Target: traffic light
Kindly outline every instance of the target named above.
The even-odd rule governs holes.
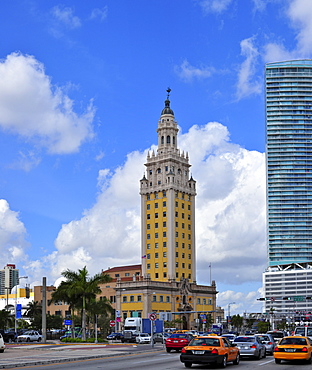
[[[291,297],[283,297],[283,300],[291,300]]]
[[[312,298],[311,296],[307,296],[306,299],[307,300],[311,300]]]
[[[262,298],[258,298],[257,300],[262,301],[271,300],[271,298],[261,297]]]
[[[25,296],[26,298],[30,298],[30,288],[26,286],[25,289]]]

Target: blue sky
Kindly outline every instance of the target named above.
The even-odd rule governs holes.
[[[33,1],[1,2],[0,23],[0,245],[2,264],[15,263],[23,275],[29,275],[29,283],[40,283],[45,275],[52,285],[66,268],[77,269],[86,265],[92,275],[111,266],[140,263],[140,213],[139,180],[143,175],[147,151],[155,147],[157,140],[156,130],[168,86],[172,89],[171,104],[180,128],[178,147],[189,152],[193,176],[197,181],[197,283],[210,284],[209,263],[219,291],[218,303],[225,307],[230,302],[237,302],[231,306],[231,313],[260,311],[260,306],[256,299],[261,296],[262,274],[266,266],[265,215],[265,129],[263,75],[265,62],[312,57],[312,2],[308,0],[148,0]]]

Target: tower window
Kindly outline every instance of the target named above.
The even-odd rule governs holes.
[[[176,200],[175,205],[177,208],[178,206],[178,202]]]
[[[185,246],[185,243],[182,243],[182,247],[184,250]]]
[[[180,247],[179,246],[177,241],[176,244],[176,248]]]
[[[167,142],[166,140],[167,144],[170,144],[170,136],[168,134],[167,138]]]
[[[163,257],[166,258],[167,256],[167,252],[163,252]]]
[[[150,264],[147,264],[147,269],[150,269]]]
[[[166,217],[166,211],[163,212],[163,217]]]
[[[155,247],[157,250],[158,246],[158,243],[155,243]]]
[[[158,199],[158,193],[155,193],[155,199]]]
[[[147,239],[150,239],[150,234],[147,234]]]
[[[161,144],[164,144],[164,136],[162,136],[161,139]]]
[[[167,273],[165,271],[163,274],[164,279],[165,278],[167,277]]]
[[[166,231],[163,232],[163,237],[166,237]]]
[[[152,175],[152,170],[149,170],[149,174]]]
[[[191,226],[192,225],[188,224],[188,230],[191,230]]]
[[[165,171],[168,172],[168,166],[165,166]]]
[[[175,136],[173,136],[173,144],[175,144]]]
[[[185,228],[185,224],[183,222],[182,224],[182,228],[184,229]]]
[[[185,263],[182,263],[182,268],[185,268]],[[184,276],[183,275],[183,277],[184,277]]]
[[[155,208],[158,208],[158,203],[155,203]]]
[[[163,247],[166,248],[168,246],[166,244],[168,243],[164,242],[163,243]]]
[[[178,262],[176,262],[176,268],[180,267],[179,266]]]
[[[152,182],[150,182],[150,187],[152,187]]]
[[[158,253],[155,253],[155,258],[158,258]]]
[[[184,203],[182,203],[181,207],[182,205],[182,209],[184,209]]]
[[[175,212],[175,217],[178,217],[178,212]]]
[[[159,275],[158,273],[155,273],[155,278],[158,279]]]
[[[176,256],[178,259],[179,255],[178,252],[176,252]]]
[[[178,227],[178,222],[177,223],[176,221],[175,226]]]
[[[147,249],[150,249],[150,244],[147,244]]]
[[[163,222],[163,227],[166,227],[166,221]]]
[[[192,235],[188,234],[188,240],[191,240],[191,236]]]
[[[147,229],[150,229],[150,224],[147,224]]]
[[[147,254],[147,259],[150,259],[150,254]]]
[[[151,209],[150,208],[150,204],[147,204],[147,210]]]
[[[188,259],[191,259],[191,254],[188,254]]]
[[[163,197],[166,197],[166,191],[163,191]]]
[[[155,218],[158,218],[158,213],[155,213]]]
[[[184,213],[182,213],[182,219],[184,219]]]
[[[188,216],[188,220],[191,220],[191,216],[189,214]]]
[[[159,266],[159,264],[157,263],[155,263],[155,268],[158,268]]]
[[[147,198],[147,200],[150,200],[150,195],[148,193]]]
[[[183,252],[182,254],[182,258],[185,258],[185,254]]]
[[[147,219],[150,219],[150,214],[147,214]]]
[[[170,296],[166,296],[166,302],[169,303],[170,303]]]
[[[157,183],[159,185],[161,185],[161,181],[159,179]]]
[[[166,207],[166,201],[163,201],[163,207]]]
[[[158,223],[155,223],[155,228],[158,228]]]
[[[157,171],[157,173],[161,173],[161,168],[158,168]]]
[[[167,267],[167,263],[165,262],[163,262],[163,267],[166,268]]]
[[[179,276],[177,272],[176,274],[176,278],[180,277]]]
[[[157,240],[158,236],[158,233],[155,233],[155,237]]]
[[[191,269],[191,264],[188,264],[188,269]]]
[[[189,212],[191,208],[189,204],[188,207]]]
[[[185,235],[186,234],[182,233],[182,237],[184,240]]]

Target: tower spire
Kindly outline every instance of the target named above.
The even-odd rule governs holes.
[[[167,114],[174,115],[174,113],[172,109],[170,107],[170,100],[169,100],[171,89],[169,86],[166,91],[167,93],[167,99],[165,101],[165,108],[162,110],[161,115]]]

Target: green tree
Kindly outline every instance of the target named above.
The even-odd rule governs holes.
[[[260,333],[266,333],[270,328],[270,324],[269,322],[259,321],[257,325],[258,331]]]
[[[238,313],[237,315],[233,315],[231,319],[231,325],[235,328],[236,328],[237,331],[240,331],[243,324],[243,317],[241,317]]]
[[[35,302],[29,302],[27,305],[27,309],[25,315],[26,317],[30,318],[31,322],[31,325],[33,328],[40,329],[42,325],[41,326],[42,312],[42,308],[41,304],[37,301],[33,301]]]
[[[87,304],[92,300],[96,298],[96,295],[101,293],[100,284],[109,282],[112,280],[110,276],[106,274],[97,274],[90,278],[86,266],[77,272],[68,269],[62,272],[62,276],[65,276],[66,281],[61,283],[60,287],[56,289],[52,297],[54,300],[57,294],[59,298],[65,301],[69,302],[75,307],[81,308],[82,312],[82,340],[86,340],[86,318]],[[58,295],[58,289],[60,288],[64,295]]]
[[[0,312],[0,327],[3,328],[12,326],[14,320],[13,316],[12,316],[10,311],[3,309]]]

